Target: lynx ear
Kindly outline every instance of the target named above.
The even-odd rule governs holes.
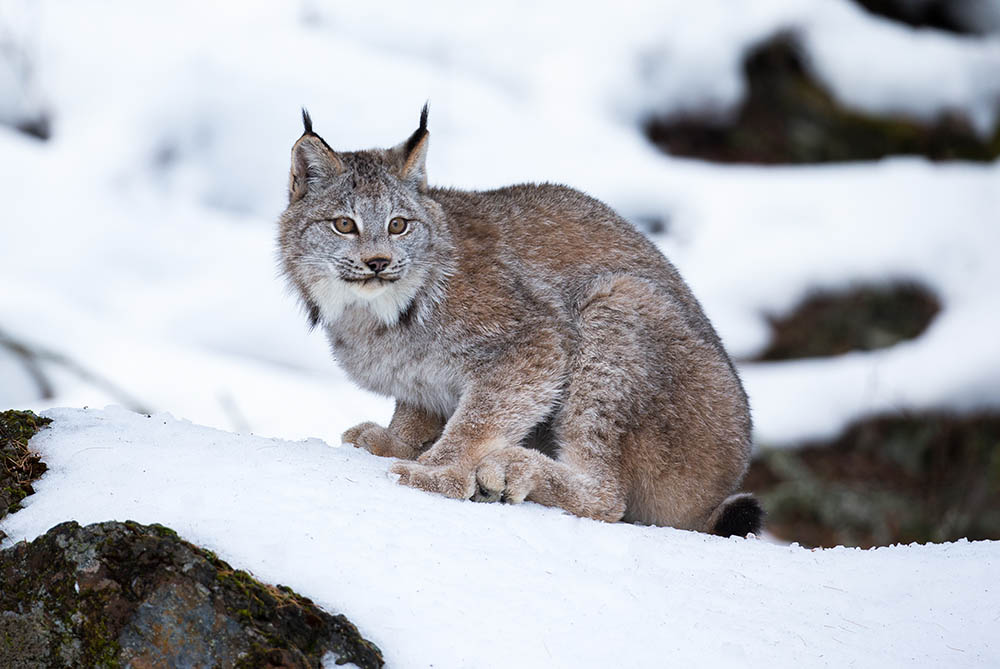
[[[311,119],[304,107],[302,111],[303,116],[304,132],[292,147],[292,156],[289,186],[289,200],[293,203],[300,199],[307,193],[310,186],[315,182],[337,176],[345,170],[341,160],[322,138],[313,132]]]
[[[429,140],[429,133],[427,129],[428,106],[426,102],[421,111],[419,128],[405,141],[391,150],[399,169],[398,173],[401,179],[415,185],[419,191],[424,191],[427,187],[427,180],[425,163]]]

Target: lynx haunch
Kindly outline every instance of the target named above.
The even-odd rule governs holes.
[[[365,422],[347,431],[342,439],[380,455],[401,459],[392,468],[402,484],[455,498],[516,503],[528,500],[603,521],[632,521],[732,535],[758,531],[762,512],[755,498],[735,492],[746,470],[751,449],[749,406],[738,376],[719,339],[687,285],[655,246],[607,206],[580,192],[558,185],[518,185],[481,193],[428,187],[425,163],[429,139],[426,105],[416,132],[393,149],[335,152],[314,131],[304,111],[305,132],[293,146],[288,206],[280,219],[280,255],[283,272],[316,324],[323,326],[336,358],[353,380],[368,390],[395,398],[396,408],[388,428]]]

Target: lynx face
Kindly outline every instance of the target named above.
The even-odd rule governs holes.
[[[382,151],[334,153],[318,135],[314,135],[306,116],[306,132],[294,146],[290,187],[290,203],[281,219],[280,244],[284,272],[301,292],[314,320],[336,321],[350,305],[366,306],[382,323],[394,324],[427,279],[433,259],[433,218],[425,206],[423,162],[427,134],[424,126],[399,148]]]

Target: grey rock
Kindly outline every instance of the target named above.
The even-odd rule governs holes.
[[[345,616],[329,614],[287,587],[262,584],[245,572],[236,570],[210,552],[184,541],[166,527],[126,522],[99,523],[83,527],[74,522],[62,523],[30,543],[22,542],[0,553],[0,667],[320,667],[325,655],[361,667],[381,667],[384,661],[378,648],[363,638]]]

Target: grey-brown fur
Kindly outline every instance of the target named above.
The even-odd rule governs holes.
[[[347,431],[342,438],[374,453],[404,459],[392,467],[403,484],[457,498],[518,503],[527,499],[592,518],[711,530],[744,475],[751,450],[749,408],[740,381],[715,332],[682,279],[654,245],[605,205],[571,188],[555,185],[519,185],[481,193],[427,187],[425,161],[429,139],[424,117],[418,131],[394,149],[334,153],[309,127],[293,148],[289,206],[280,218],[280,256],[284,273],[308,310],[324,327],[335,357],[354,381],[368,390],[396,398],[396,411],[387,429],[367,422]],[[330,221],[346,216],[362,226],[354,237],[335,232]],[[380,275],[395,280],[384,283],[365,265],[375,257],[392,261]],[[410,220],[407,234],[391,236],[386,227],[395,216]]]

